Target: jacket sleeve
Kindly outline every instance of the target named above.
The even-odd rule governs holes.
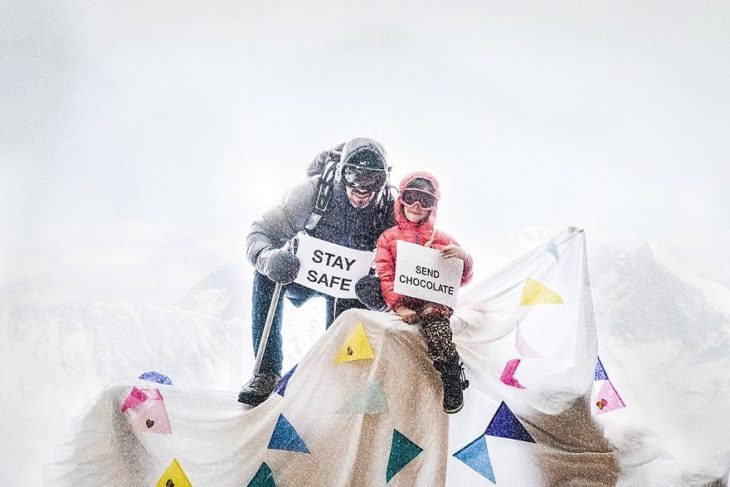
[[[378,237],[375,260],[376,269],[380,282],[383,297],[388,306],[391,310],[395,310],[404,297],[394,292],[395,262],[395,256],[391,250],[393,248],[392,241],[388,231]]]
[[[317,185],[318,177],[313,177],[305,182],[289,190],[279,204],[266,211],[261,218],[253,222],[249,233],[246,238],[246,251],[249,262],[255,266],[259,254],[265,249],[282,247],[285,243],[299,232],[304,229],[313,211]]]
[[[470,254],[467,254],[467,258],[464,263],[460,285],[463,286],[469,283],[473,276],[473,260]],[[444,232],[438,232],[441,233],[441,237],[446,243],[440,247],[442,248],[448,244],[452,244],[461,247],[457,240]]]
[[[469,253],[467,258],[464,262],[464,266],[462,276],[461,282],[461,286],[468,284],[471,280],[473,276],[473,261],[472,257]]]

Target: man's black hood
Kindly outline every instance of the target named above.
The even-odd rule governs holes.
[[[387,155],[382,145],[378,142],[369,138],[359,137],[361,138],[355,138],[346,143],[342,151],[341,162],[345,164],[350,164],[369,169],[376,169],[387,170]]]

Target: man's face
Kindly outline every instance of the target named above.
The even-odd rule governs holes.
[[[346,193],[349,201],[351,205],[355,208],[359,209],[363,209],[367,207],[372,202],[374,198],[376,193],[374,191],[370,191],[364,190],[360,188],[354,188],[346,185]]]

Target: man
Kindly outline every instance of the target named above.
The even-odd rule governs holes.
[[[246,242],[248,259],[256,268],[253,288],[252,329],[254,352],[258,351],[270,303],[277,283],[283,286],[260,369],[241,391],[238,401],[255,407],[269,397],[279,379],[283,360],[281,331],[282,317],[281,299],[285,296],[296,306],[300,306],[306,301],[319,293],[293,282],[300,268],[300,262],[288,243],[300,230],[313,237],[357,250],[372,251],[380,234],[395,224],[392,213],[393,199],[388,185],[389,170],[384,149],[378,142],[367,138],[357,138],[320,154],[310,166],[306,182],[290,190],[279,205],[267,211],[262,218],[253,223]],[[364,308],[357,299],[337,299],[325,295],[327,301],[326,328],[342,312],[353,307]]]

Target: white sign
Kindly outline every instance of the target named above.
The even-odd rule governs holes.
[[[338,298],[356,299],[355,286],[358,280],[368,274],[374,257],[374,252],[355,250],[318,239],[304,234],[299,234],[298,241],[297,255],[301,264],[300,270],[294,282],[322,293]]]
[[[444,259],[438,250],[398,240],[394,288],[394,292],[407,296],[446,305],[454,308],[456,304],[463,271],[463,260],[456,258]]]

